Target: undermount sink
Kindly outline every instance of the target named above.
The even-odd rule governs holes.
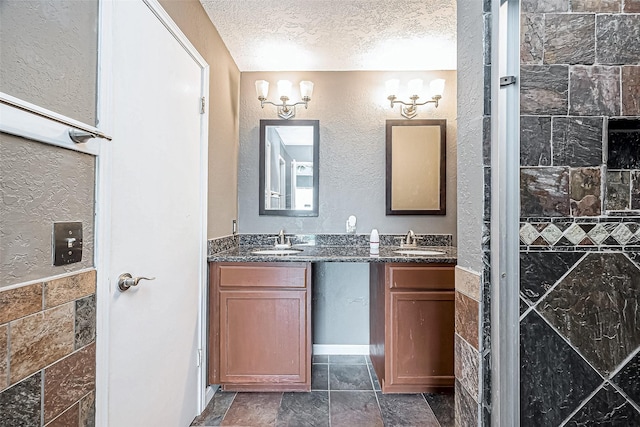
[[[302,250],[300,249],[294,249],[288,248],[290,249],[265,249],[252,251],[251,253],[257,255],[293,255],[302,252]]]
[[[400,249],[400,250],[393,251],[398,254],[407,255],[431,256],[434,255],[443,255],[444,253],[445,252],[429,250],[413,249]]]

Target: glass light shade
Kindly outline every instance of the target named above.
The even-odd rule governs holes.
[[[269,86],[269,82],[265,80],[257,80],[255,83],[256,90],[258,98],[262,98],[261,97],[266,99],[268,95]]]
[[[445,84],[445,80],[443,79],[436,79],[430,82],[430,93],[432,97],[438,96],[442,96],[444,91]]]
[[[301,81],[299,85],[300,85],[300,94],[302,98],[306,97],[310,99],[312,96],[314,86],[313,82],[309,81]]]
[[[290,81],[286,80],[279,80],[277,83],[279,95],[280,98],[284,97],[291,98],[292,84]]]
[[[398,94],[399,86],[400,82],[399,79],[389,79],[391,80],[387,80],[385,84],[387,97],[392,95],[395,96]]]
[[[420,95],[422,93],[423,87],[423,80],[421,79],[413,79],[408,82],[408,91],[410,96],[416,95]]]

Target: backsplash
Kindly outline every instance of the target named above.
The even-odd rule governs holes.
[[[640,361],[640,219],[634,209],[638,206],[637,177],[634,164],[627,164],[626,160],[640,157],[640,144],[633,141],[633,134],[616,135],[615,126],[637,122],[640,115],[640,2],[616,0],[600,1],[546,1],[526,0],[522,2],[521,26],[521,198],[520,249],[520,422],[521,426],[596,425],[640,425],[640,390],[638,374]]]
[[[369,234],[285,234],[285,237],[290,239],[291,243],[297,245],[330,246],[369,246]],[[272,246],[274,245],[277,234],[239,234],[208,240],[208,255],[210,255],[228,250],[238,246]],[[453,238],[451,234],[415,234],[419,246],[453,246]],[[401,241],[407,235],[389,234],[380,234],[380,246],[399,246]]]

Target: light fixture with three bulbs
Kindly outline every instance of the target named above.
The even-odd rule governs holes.
[[[300,89],[300,93],[302,100],[288,105],[291,96],[292,84],[289,80],[279,80],[277,83],[279,97],[282,103],[278,104],[267,100],[269,88],[269,82],[265,80],[256,80],[255,85],[258,98],[263,109],[265,104],[270,104],[278,107],[278,116],[281,118],[286,120],[295,117],[297,105],[304,105],[306,109],[311,98],[313,91],[314,84],[310,81],[302,81],[299,83]]]
[[[408,82],[408,90],[410,94],[410,102],[401,101],[396,99],[398,93],[400,81],[397,79],[391,79],[386,82],[386,92],[392,109],[396,103],[401,104],[401,115],[409,119],[414,118],[417,114],[417,107],[434,102],[436,109],[444,91],[445,79],[436,79],[430,82],[430,91],[431,99],[421,103],[417,102],[423,90],[423,79],[413,79]]]

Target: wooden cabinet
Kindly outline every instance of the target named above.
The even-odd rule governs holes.
[[[450,265],[426,264],[370,264],[371,307],[370,322],[370,350],[372,363],[380,381],[382,391],[386,393],[407,393],[445,391],[452,390],[454,383],[454,267]]]
[[[220,384],[224,390],[243,391],[309,391],[311,380],[311,350],[310,287],[311,269],[309,263],[284,263],[210,263],[209,352],[209,383]]]

